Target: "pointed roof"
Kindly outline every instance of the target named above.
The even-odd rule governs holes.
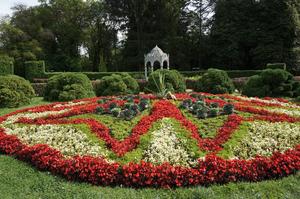
[[[151,50],[150,54],[157,54],[161,55],[166,54],[161,50],[163,49],[160,49],[157,45]]]

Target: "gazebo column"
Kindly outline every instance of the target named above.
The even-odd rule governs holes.
[[[169,63],[169,59],[167,62],[167,68],[169,71],[170,68]]]
[[[148,81],[148,77],[147,64],[145,64],[145,75],[146,81]]]

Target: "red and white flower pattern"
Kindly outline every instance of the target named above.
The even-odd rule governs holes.
[[[78,100],[68,103],[57,103],[20,110],[0,117],[0,152],[13,156],[21,160],[29,162],[39,169],[49,171],[54,174],[63,176],[70,180],[86,181],[96,185],[123,185],[133,187],[163,187],[167,188],[184,186],[207,185],[214,183],[223,183],[239,181],[258,181],[290,175],[300,170],[300,145],[299,134],[300,118],[298,114],[293,114],[300,112],[300,106],[281,99],[259,99],[228,95],[201,94],[210,98],[204,100],[209,104],[217,101],[221,107],[230,101],[236,108],[236,114],[230,115],[219,130],[214,138],[202,138],[197,126],[185,117],[173,101],[156,99],[150,95],[142,96],[152,100],[153,106],[150,114],[145,116],[133,127],[130,135],[122,141],[111,136],[110,129],[99,121],[90,118],[82,119],[72,119],[68,117],[82,114],[93,113],[98,106],[98,98]],[[165,126],[168,132],[154,133],[156,137],[145,153],[147,162],[122,164],[107,159],[105,150],[99,146],[93,145],[79,130],[74,130],[72,126],[78,124],[86,124],[97,138],[105,142],[107,149],[112,151],[118,157],[122,157],[139,146],[141,136],[147,134],[153,123],[170,118],[177,120],[184,129],[190,132],[189,136],[196,141],[199,149],[207,153],[206,157],[198,159],[193,167],[182,164],[173,164],[174,157],[167,153],[163,158],[160,150],[166,150],[166,146],[156,147],[156,143],[166,139],[166,143],[172,144],[174,153],[187,159],[183,162],[191,161],[187,152],[180,148],[176,139],[172,133],[172,127]],[[224,159],[215,155],[223,149],[223,145],[228,141],[243,122],[250,123],[252,129],[261,129],[249,135],[253,135],[253,141],[249,138],[242,141],[241,148],[234,149],[238,155],[243,149],[243,143],[250,145],[257,141],[255,135],[261,136],[263,131],[266,138],[256,150],[251,151],[251,155],[241,155],[234,159]],[[274,133],[267,131],[265,126],[276,129],[282,123],[287,124],[281,130]],[[197,100],[187,94],[176,94],[177,100],[183,100],[189,98]],[[265,143],[272,136],[279,137],[272,147]],[[111,100],[121,105],[125,102],[113,96]],[[279,109],[284,111],[271,111],[270,107]],[[157,153],[159,158],[155,160],[155,156],[150,153]],[[267,154],[263,148],[267,148]],[[285,136],[280,136],[281,132]],[[163,162],[168,160],[173,162]]]

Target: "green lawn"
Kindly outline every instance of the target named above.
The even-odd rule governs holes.
[[[78,198],[82,199],[87,198],[107,198],[111,199],[118,198],[124,198],[128,199],[135,198],[217,198],[246,198],[293,198],[297,199],[300,198],[300,172],[299,174],[282,179],[273,181],[268,181],[257,183],[232,183],[225,185],[216,185],[206,188],[207,187],[184,188],[171,190],[157,189],[135,189],[116,187],[118,188],[102,187],[96,187],[88,184],[69,182],[59,177],[54,176],[46,172],[40,172],[29,165],[13,158],[4,155],[0,155],[0,199],[39,199],[37,198],[45,199],[51,198],[55,199],[64,198]],[[45,104],[41,98],[35,98],[31,105]],[[0,115],[8,113],[16,109],[0,109]]]

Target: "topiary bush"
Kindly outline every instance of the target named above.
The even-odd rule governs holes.
[[[110,76],[107,76],[103,77],[98,85],[96,85],[96,95],[99,96],[105,96],[118,95],[131,94],[135,94],[139,93],[139,86],[136,80],[126,73],[121,73],[123,74],[114,74]]]
[[[45,91],[44,95],[44,99],[48,101],[67,101],[84,98],[87,98],[95,96],[92,85],[90,81],[86,75],[79,73],[61,73],[50,78],[48,81]]]
[[[23,78],[18,76],[12,75],[8,75],[6,76],[0,76],[0,107],[6,107],[10,108],[17,107],[23,105],[29,104],[30,100],[35,96],[35,93],[30,83]]]
[[[164,76],[164,80],[165,86],[168,90],[175,92],[185,92],[186,88],[185,78],[176,70],[171,70],[159,69],[150,74],[148,82],[146,88],[145,86],[145,91],[148,92],[159,92],[159,89],[157,88],[157,84],[159,81],[159,76],[162,75]]]
[[[130,75],[127,73],[121,73],[120,76],[121,76],[124,83],[126,84],[127,88],[128,91],[126,91],[130,94],[135,94],[139,93],[139,85],[136,79],[135,79]]]
[[[233,93],[235,88],[233,83],[226,72],[226,71],[215,69],[210,69],[200,78],[196,87],[196,91],[205,92],[214,94]]]
[[[297,97],[297,91],[300,87],[299,83],[294,80],[292,74],[284,70],[280,69],[266,69],[259,75],[252,76],[247,82],[243,89],[243,94],[249,96],[263,97],[267,96],[274,97],[284,97],[282,96],[291,97]]]

